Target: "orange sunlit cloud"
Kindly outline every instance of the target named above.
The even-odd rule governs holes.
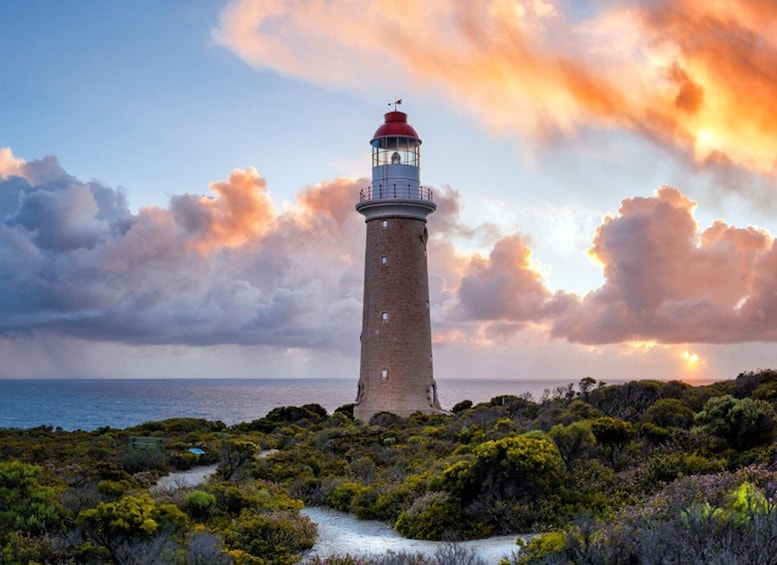
[[[243,170],[234,170],[228,181],[211,183],[210,190],[218,196],[213,198],[201,196],[189,195],[176,196],[172,198],[171,209],[177,221],[186,231],[189,236],[192,247],[202,253],[216,247],[238,247],[253,238],[260,237],[268,228],[275,215],[265,181],[254,168]]]
[[[357,9],[346,0],[323,3],[303,0],[236,0],[223,9],[219,27],[211,32],[215,42],[232,50],[250,64],[325,85],[362,90],[366,84],[388,86],[400,81],[420,94],[440,96],[480,117],[489,127],[502,132],[519,131],[543,140],[560,132],[571,136],[581,127],[620,128],[637,131],[703,161],[711,160],[765,172],[774,171],[777,130],[777,71],[777,6],[765,0],[695,2],[691,0],[620,6],[605,4],[585,16],[565,14],[561,4],[546,0],[475,0],[471,2],[431,0],[422,4],[365,2]]]

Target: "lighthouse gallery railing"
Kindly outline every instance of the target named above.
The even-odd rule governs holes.
[[[376,186],[372,185],[360,190],[360,201],[366,201],[388,199],[413,199],[433,202],[433,193],[432,189],[428,187],[399,184],[387,185],[380,184]]]

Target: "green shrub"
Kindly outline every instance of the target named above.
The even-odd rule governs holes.
[[[337,483],[334,487],[326,496],[326,501],[329,506],[335,509],[346,512],[350,512],[354,499],[368,488],[362,484],[349,481]]]
[[[567,534],[561,531],[553,531],[536,536],[532,538],[527,542],[519,542],[521,556],[518,561],[518,565],[524,565],[536,562],[540,562],[544,559],[562,552],[567,542]]]
[[[473,406],[473,402],[470,400],[462,400],[453,406],[451,410],[454,414],[458,414],[467,410]]]
[[[568,425],[557,424],[551,428],[548,434],[555,444],[558,449],[560,455],[568,469],[571,469],[575,460],[588,453],[595,443],[595,438],[591,431],[591,427],[589,422],[581,421],[583,422],[574,422]]]
[[[250,511],[244,511],[223,533],[227,549],[245,552],[254,559],[244,561],[248,562],[277,565],[292,565],[300,559],[302,552],[312,547],[315,541],[317,533],[316,525],[307,518],[292,511],[274,511],[267,513],[256,514]]]
[[[57,531],[64,521],[64,510],[58,500],[59,489],[41,483],[42,471],[39,467],[15,461],[0,462],[0,545],[2,545],[5,537],[12,532],[24,534],[38,534]]]
[[[200,463],[201,457],[200,455],[186,451],[176,451],[169,455],[170,463],[175,469],[183,471],[184,470],[188,470],[194,467]]]
[[[696,415],[695,421],[706,432],[724,439],[733,447],[739,449],[744,449],[769,443],[775,436],[777,429],[777,415],[771,405],[766,401],[747,398],[737,399],[730,395],[725,395],[709,399],[706,403],[703,410]]]
[[[164,531],[171,533],[185,529],[188,517],[174,504],[158,504],[145,492],[139,496],[126,496],[117,501],[100,503],[97,507],[83,511],[79,514],[77,522],[82,528],[87,540],[108,550],[115,558],[118,553],[130,546],[149,539],[159,532]]]
[[[643,415],[643,421],[648,422],[660,427],[665,428],[675,427],[684,429],[688,429],[693,425],[694,417],[693,410],[684,402],[678,399],[672,398],[662,398],[655,402],[651,407],[647,409]]]
[[[129,492],[132,487],[137,485],[133,481],[127,480],[114,481],[112,480],[105,480],[98,482],[97,487],[98,492],[103,495],[110,498],[119,498]]]
[[[430,492],[417,499],[407,510],[401,513],[394,526],[397,531],[404,536],[414,539],[440,540],[445,539],[456,539],[462,535],[462,524],[466,521],[459,503],[447,492]]]
[[[207,520],[214,511],[216,507],[217,500],[215,495],[199,490],[194,490],[186,495],[182,503],[183,508],[191,518],[201,522]]]

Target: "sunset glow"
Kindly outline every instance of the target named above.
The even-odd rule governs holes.
[[[697,354],[686,350],[683,352],[682,357],[689,368],[693,368],[700,362],[700,358]]]
[[[429,293],[436,378],[679,378],[722,378],[777,364],[777,171],[777,6],[763,1],[565,3],[551,0],[431,0],[422,4],[340,1],[227,0],[214,3],[91,6],[53,4],[44,16],[22,1],[7,8],[0,30],[3,76],[14,77],[14,91],[0,89],[3,114],[0,137],[0,377],[93,376],[332,376],[357,378],[364,270],[364,220],[353,208],[370,181],[370,138],[397,97],[421,139],[421,179],[438,208],[428,221]]]

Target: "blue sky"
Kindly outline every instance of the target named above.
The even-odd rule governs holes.
[[[267,191],[254,210],[272,225],[226,238],[224,226],[187,234],[184,248],[210,254],[200,261],[218,270],[226,255],[253,252],[251,266],[196,296],[212,298],[245,282],[251,290],[212,320],[202,312],[203,335],[212,321],[214,339],[175,333],[180,315],[166,317],[166,305],[150,311],[144,323],[171,324],[169,331],[130,334],[119,314],[146,294],[128,282],[116,304],[84,297],[85,306],[22,306],[23,271],[7,261],[9,320],[0,330],[0,353],[8,359],[0,376],[207,376],[224,369],[224,376],[356,376],[358,327],[342,329],[342,342],[312,337],[327,332],[326,324],[305,319],[282,329],[272,317],[228,322],[226,313],[265,306],[314,282],[315,272],[301,276],[294,257],[275,257],[263,244],[296,253],[275,241],[292,222],[303,238],[321,205],[305,200],[312,189],[340,197],[369,177],[369,140],[395,96],[422,138],[422,182],[439,190],[450,211],[429,219],[440,253],[429,261],[439,305],[435,318],[438,376],[451,377],[467,360],[495,377],[731,377],[737,372],[775,364],[771,329],[742,330],[741,307],[759,291],[773,226],[774,175],[768,147],[775,133],[751,107],[767,104],[772,78],[739,68],[751,48],[761,53],[752,66],[768,68],[776,51],[766,31],[777,16],[763,4],[695,7],[690,3],[603,2],[594,9],[574,2],[492,0],[466,4],[431,2],[421,11],[404,7],[391,14],[372,4],[332,2],[322,14],[313,2],[11,2],[4,5],[0,33],[0,148],[8,148],[1,186],[13,204],[0,211],[8,232],[41,246],[41,229],[22,203],[36,191],[53,195],[54,187],[32,181],[46,156],[53,156],[71,181],[68,194],[92,182],[126,198],[125,208],[95,229],[96,250],[120,222],[141,223],[148,209],[161,210],[187,229],[204,213],[222,214],[197,199],[212,194],[211,182]],[[689,236],[701,255],[684,259],[693,282],[708,277],[717,252],[750,258],[742,270],[754,286],[738,295],[726,285],[681,284],[682,274],[660,290],[626,288],[629,279],[618,278],[628,255],[653,250],[652,230],[620,248],[628,221],[620,202],[637,198],[647,201],[638,212],[653,221],[664,204],[698,223]],[[338,280],[325,264],[319,299],[337,296],[350,316],[359,309],[359,217],[354,210],[352,224],[332,235],[326,254],[349,256],[348,278]],[[736,229],[761,228],[760,260],[748,256],[733,232],[708,249],[700,234],[718,219]],[[732,78],[753,80],[753,104],[741,105],[704,58],[724,48],[743,55],[722,65]],[[499,284],[499,292],[527,293],[540,301],[495,318],[483,303],[489,284]],[[676,321],[703,301],[715,315],[698,323],[732,325],[726,335],[703,333]],[[655,303],[657,315],[646,322],[638,312],[626,321],[601,310],[614,292],[626,306]],[[40,248],[52,271],[28,276],[74,284],[84,273],[57,270],[57,259],[72,266],[75,257]],[[684,40],[704,16],[721,26],[715,39],[700,34],[696,48]],[[601,236],[597,261],[588,256],[606,216],[616,219]],[[724,45],[740,30],[752,33],[753,45]],[[516,262],[500,269],[494,249],[509,249]],[[463,295],[464,279],[484,285],[480,293]],[[253,166],[262,180],[230,177]],[[109,358],[121,358],[134,368],[118,371]],[[659,16],[670,22],[663,37],[656,33]],[[674,187],[684,199],[657,191],[662,185]],[[9,180],[22,176],[30,186],[21,189]],[[221,247],[203,243],[206,236],[219,240]],[[677,264],[662,263],[661,269],[674,273]],[[262,216],[265,199],[274,211]]]

